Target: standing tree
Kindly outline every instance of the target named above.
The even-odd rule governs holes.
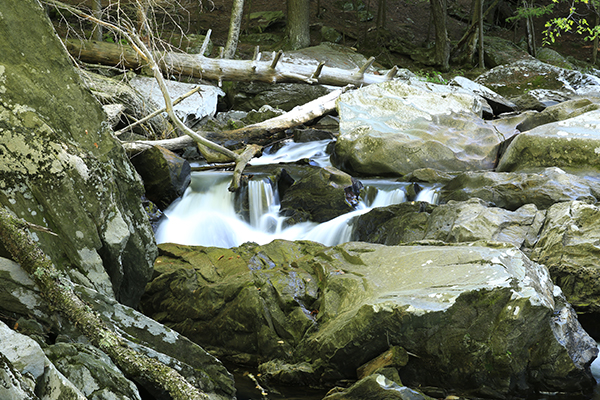
[[[447,5],[446,0],[430,0],[430,2],[435,28],[435,53],[434,57],[435,65],[439,67],[441,71],[449,71],[450,47],[450,42],[447,33],[447,25],[446,21],[447,13]]]
[[[287,31],[286,36],[289,47],[293,50],[308,47],[310,44],[309,16],[310,6],[309,0],[287,0]]]
[[[233,0],[232,12],[231,16],[230,25],[228,36],[223,55],[224,58],[229,59],[233,59],[235,54],[239,38],[240,32],[243,13],[244,0]]]

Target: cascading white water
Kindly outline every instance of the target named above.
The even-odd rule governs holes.
[[[169,206],[156,232],[156,239],[158,243],[170,242],[184,244],[223,247],[234,247],[249,241],[265,244],[275,239],[300,240],[312,240],[329,246],[347,242],[352,236],[352,222],[354,218],[369,211],[374,208],[403,202],[407,200],[406,188],[409,183],[373,179],[363,181],[364,185],[376,188],[376,193],[370,202],[361,201],[354,211],[348,213],[323,223],[306,222],[284,227],[285,218],[279,215],[280,204],[278,191],[267,178],[256,176],[248,182],[249,221],[245,221],[235,208],[235,196],[228,190],[231,174],[222,172],[193,172],[190,186],[180,200]],[[306,157],[306,153],[294,149],[295,158],[290,156],[291,151],[285,147],[275,154],[268,157],[272,160],[283,159],[287,162]],[[437,187],[422,188],[415,200],[433,203],[437,202]],[[321,159],[328,141],[306,143],[310,153]],[[286,153],[285,158],[277,153]]]

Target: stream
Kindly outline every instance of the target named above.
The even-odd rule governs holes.
[[[297,240],[310,240],[329,246],[337,245],[349,241],[352,234],[352,223],[355,217],[368,212],[375,207],[381,207],[408,201],[425,201],[434,204],[438,202],[438,186],[433,185],[421,187],[415,198],[409,198],[408,189],[415,184],[387,179],[370,178],[361,180],[365,188],[364,193],[369,193],[368,199],[361,199],[355,210],[323,223],[305,222],[289,226],[284,223],[286,218],[279,215],[280,199],[277,188],[266,177],[256,174],[248,181],[249,217],[245,219],[236,205],[235,195],[227,190],[232,176],[230,172],[206,171],[192,173],[192,180],[184,195],[165,210],[165,216],[157,228],[156,237],[158,243],[170,242],[188,245],[212,246],[230,248],[251,241],[260,244],[266,244],[276,239]],[[302,159],[309,159],[311,163],[322,167],[331,165],[326,150],[330,140],[305,143],[287,143],[276,152],[264,155],[252,161],[251,165],[277,164],[283,162],[292,162]]]
[[[278,190],[264,175],[255,174],[248,183],[248,202],[249,210],[245,218],[236,205],[235,195],[227,190],[231,179],[231,172],[207,171],[192,173],[191,183],[182,197],[167,208],[155,234],[158,243],[170,242],[188,245],[212,246],[230,248],[251,241],[262,245],[276,239],[317,241],[330,247],[351,240],[354,218],[376,207],[382,207],[407,201],[424,201],[438,205],[440,185],[421,185],[416,197],[409,196],[411,183],[379,178],[360,179],[365,189],[355,210],[323,223],[305,222],[286,227],[285,217],[279,215],[280,201]],[[308,158],[312,164],[323,167],[331,165],[326,150],[330,140],[305,143],[288,142],[276,151],[251,161],[251,166],[292,162]],[[238,371],[236,377],[239,399],[260,399],[265,398],[257,392],[254,384]],[[324,392],[308,390],[304,393],[270,393],[268,399],[290,399],[313,400],[323,398]],[[592,365],[592,373],[600,382],[600,359],[596,359]],[[554,395],[538,396],[537,399],[559,399],[575,400],[575,397],[565,397]],[[593,400],[600,400],[600,385],[594,393]]]

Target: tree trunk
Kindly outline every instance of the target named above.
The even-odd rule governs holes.
[[[533,17],[529,15],[526,19],[526,29],[527,39],[528,51],[531,56],[536,57],[537,51],[535,36],[535,30],[533,22]],[[524,8],[529,8],[533,6],[526,2],[528,0],[523,0],[523,4]]]
[[[292,51],[310,46],[310,24],[309,17],[310,5],[309,0],[286,0],[287,6],[287,38]]]
[[[484,55],[484,23],[483,12],[484,0],[475,0],[478,5],[479,30],[479,68],[485,68]]]
[[[100,19],[102,16],[102,9],[101,0],[94,0],[92,5],[93,9],[93,14],[96,18]],[[103,35],[102,28],[103,27],[96,25],[93,30],[93,37],[92,35],[93,40],[100,41],[104,40],[103,39]]]
[[[450,45],[447,33],[447,27],[446,20],[447,12],[445,0],[430,0],[431,8],[433,16],[435,28],[435,62],[441,71],[449,71]]]
[[[599,39],[598,35],[594,38],[593,42],[592,57],[592,65],[596,65],[597,60],[597,56],[599,43]],[[597,27],[600,23],[600,13],[596,12],[595,17],[595,26]]]
[[[117,366],[129,377],[135,380],[152,382],[167,392],[172,398],[177,400],[208,399],[207,395],[202,393],[188,382],[176,371],[157,360],[131,349],[119,335],[111,331],[95,313],[74,293],[70,282],[65,281],[50,259],[40,249],[25,230],[37,227],[15,217],[6,208],[0,208],[0,239],[6,249],[37,284],[42,295],[52,308],[59,312],[81,330],[94,346],[106,353]]]
[[[395,76],[397,69],[392,69],[388,75],[378,75],[365,73],[370,61],[359,70],[348,70],[323,66],[298,65],[282,62],[250,60],[236,60],[214,59],[198,55],[170,52],[166,53],[154,52],[154,58],[160,62],[160,66],[163,72],[170,75],[181,75],[217,81],[259,81],[271,83],[293,82],[314,83],[337,86],[344,86],[351,84],[358,86],[382,82],[390,80]],[[147,64],[131,47],[105,42],[82,42],[78,40],[68,40],[66,46],[71,55],[83,61],[97,64],[120,65],[127,68],[137,69]]]
[[[225,47],[223,57],[227,59],[233,59],[236,51],[241,28],[242,17],[243,15],[244,0],[234,0],[233,4],[229,30],[228,37]]]

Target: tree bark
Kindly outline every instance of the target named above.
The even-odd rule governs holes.
[[[225,47],[223,57],[226,59],[233,59],[237,48],[241,27],[242,18],[243,14],[244,0],[233,0],[233,4],[229,30],[228,37]]]
[[[287,36],[291,49],[294,50],[307,47],[310,45],[310,24],[309,26],[310,6],[309,0],[286,0],[287,6]]]
[[[101,0],[93,0],[92,6],[94,16],[99,19],[102,17],[102,9]],[[103,36],[102,27],[100,26],[95,26],[92,32],[93,32],[93,40],[99,41],[103,41]]]
[[[435,28],[435,62],[441,71],[449,71],[450,45],[447,33],[447,26],[446,19],[447,13],[446,0],[430,0],[431,8],[433,16]]]
[[[324,66],[298,65],[280,61],[276,63],[272,60],[265,61],[255,60],[236,60],[216,59],[205,57],[199,54],[192,54],[169,52],[165,53],[153,52],[154,59],[159,60],[159,65],[162,71],[167,74],[188,76],[203,79],[219,81],[260,81],[270,83],[284,83],[289,82],[343,86],[350,84],[358,86],[384,82],[390,80],[395,76],[397,69],[392,69],[387,75],[378,75],[366,73],[366,69],[349,70]],[[126,68],[135,69],[140,68],[147,63],[129,46],[104,42],[100,43],[75,40],[67,40],[66,46],[71,55],[85,62],[115,66],[119,65]]]
[[[35,226],[17,218],[4,208],[0,208],[0,239],[6,249],[37,284],[42,295],[52,308],[56,310],[78,327],[94,346],[107,354],[111,359],[126,375],[135,380],[147,381],[152,382],[170,394],[173,399],[181,400],[200,399],[209,399],[207,395],[202,393],[188,382],[176,371],[157,360],[142,354],[130,348],[120,336],[110,330],[98,316],[74,293],[70,282],[66,281],[48,257],[37,245],[24,230]]]

